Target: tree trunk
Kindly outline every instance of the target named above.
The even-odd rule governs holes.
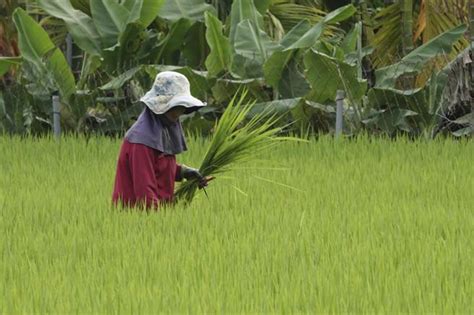
[[[470,15],[470,45],[471,43],[471,46],[474,41],[474,0],[470,0],[470,11],[469,9]]]
[[[358,6],[358,12],[357,17],[359,22],[361,22],[362,28],[361,26],[362,32],[361,36],[358,40],[357,47],[358,58],[359,62],[359,74],[358,72],[359,79],[366,78],[368,81],[371,87],[373,83],[373,70],[372,65],[369,58],[361,58],[361,52],[362,48],[368,46],[373,40],[374,34],[372,20],[368,9],[367,0],[354,0],[353,3],[354,5]]]
[[[356,4],[358,4],[359,8],[358,12],[359,18],[359,22],[360,20],[363,24],[363,32],[364,36],[363,41],[364,46],[369,43],[372,42],[374,34],[373,29],[372,21],[370,15],[367,4],[367,0],[355,0]]]
[[[469,9],[470,17],[470,41],[469,39],[470,51],[471,62],[470,65],[471,69],[470,74],[471,72],[471,78],[470,82],[471,82],[470,88],[471,104],[471,111],[474,112],[474,60],[473,62],[474,56],[474,51],[473,47],[474,39],[474,0],[470,0],[469,2],[470,6],[470,11]]]
[[[404,57],[414,49],[413,44],[413,0],[401,0],[402,24],[402,49]]]
[[[401,21],[402,41],[402,53],[403,57],[410,53],[414,49],[413,42],[413,0],[400,0],[400,5],[402,17]],[[406,75],[402,77],[401,85],[402,89],[411,89],[414,87],[415,79],[414,75]]]

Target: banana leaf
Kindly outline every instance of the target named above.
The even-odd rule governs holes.
[[[418,115],[416,112],[409,110],[401,108],[395,108],[393,109],[385,109],[379,110],[372,114],[366,119],[362,121],[367,127],[372,128],[380,129],[384,131],[387,135],[392,136],[397,130],[401,130],[409,133],[413,131],[413,127],[410,123],[409,118]]]
[[[287,66],[287,65],[293,57],[295,51],[289,50],[287,51],[278,51],[272,54],[265,63],[263,68],[264,72],[265,80],[266,78],[267,83],[275,88],[277,88],[282,78],[283,73]]]
[[[75,80],[70,68],[61,50],[54,45],[45,30],[35,21],[21,8],[17,8],[14,12],[13,19],[17,28],[18,32],[19,47],[22,54],[22,58],[31,64],[35,68],[34,72],[40,74],[48,73],[48,77],[44,78],[39,77],[33,78],[29,78],[38,81],[43,81],[50,80],[52,88],[59,90],[61,95],[66,102],[75,90]]]
[[[265,79],[267,80],[268,84],[278,89],[279,84],[282,80],[283,73],[287,67],[288,64],[295,54],[295,50],[285,50],[301,38],[311,27],[310,23],[306,20],[302,20],[285,35],[280,42],[280,46],[284,49],[283,50],[279,50],[273,53],[266,61],[263,68],[264,72]]]
[[[206,60],[206,67],[208,71],[210,76],[215,76],[227,69],[231,63],[232,57],[232,50],[228,38],[224,36],[222,31],[223,27],[219,19],[212,14],[208,12],[205,13],[206,34],[206,38],[209,45],[211,49],[211,51]]]
[[[346,36],[343,41],[341,47],[345,54],[348,54],[352,52],[356,51],[358,38],[362,35],[362,25],[358,22]]]
[[[160,10],[164,4],[166,0],[126,0],[121,4],[130,11],[128,22],[138,22],[142,24],[146,28],[155,20],[158,15]]]
[[[264,25],[263,18],[255,6],[253,0],[235,0],[232,4],[230,16],[230,28],[229,41],[233,47],[236,40],[236,34],[238,26],[241,22],[245,20],[249,20],[256,28],[263,29]]]
[[[312,47],[321,36],[327,24],[331,23],[335,23],[343,21],[349,18],[357,12],[356,8],[351,4],[350,4],[327,14],[323,20],[312,27],[305,33],[295,42],[291,45],[285,48],[285,50],[295,49],[299,49]]]
[[[474,126],[474,112],[465,115],[459,118],[454,121],[457,124],[469,124],[473,126]]]
[[[434,38],[425,44],[417,48],[407,55],[398,63],[378,69],[375,72],[377,88],[396,88],[396,82],[399,77],[405,74],[409,74],[420,73],[426,63],[432,59],[441,55],[450,53],[453,45],[455,43],[462,37],[466,30],[466,26],[462,25],[445,32]]]
[[[327,24],[344,20],[348,18],[354,14],[354,7],[349,5],[328,14],[323,20],[312,27],[307,20],[302,20],[296,25],[284,36],[280,42],[280,48],[269,57],[266,61],[263,68],[265,77],[268,83],[275,88],[281,91],[290,91],[295,90],[287,87],[292,85],[297,88],[298,83],[286,82],[282,76],[286,74],[286,80],[291,79],[287,76],[295,74],[297,78],[301,77],[297,72],[288,69],[288,65],[295,55],[294,52],[297,48],[307,48],[315,45],[327,26]],[[283,97],[289,97],[302,96],[301,92],[305,90],[308,84],[304,81],[300,79],[303,84],[300,93],[284,93]]]
[[[238,54],[234,54],[232,60],[231,68],[230,71],[233,77],[239,79],[258,79],[263,78],[264,74],[262,64],[259,60],[247,58],[243,56]]]
[[[357,67],[349,64],[344,61],[314,50],[309,50],[304,57],[304,62],[306,69],[306,76],[311,85],[312,89],[307,98],[320,103],[331,102],[335,100],[337,90],[344,90],[351,101],[359,103],[367,90],[367,84],[366,80],[358,80]],[[313,71],[313,69],[318,69],[318,71]]]
[[[90,54],[99,56],[101,53],[101,39],[92,19],[92,18],[81,11],[73,8],[69,0],[37,0],[39,6],[52,16],[56,17],[65,21],[69,32],[70,32],[77,46],[78,46],[83,50]]]
[[[180,54],[180,49],[185,41],[186,36],[191,27],[193,22],[187,19],[183,18],[172,23],[169,31],[164,38],[160,41],[158,46],[153,50],[150,53],[152,61],[151,63],[172,64],[176,64],[179,62]]]
[[[95,1],[91,1],[91,10],[93,21],[101,38],[102,46],[106,48],[113,46],[116,44],[121,33],[125,30],[130,14],[129,10],[122,5],[113,0],[97,0]]]
[[[241,80],[231,79],[223,79],[221,78],[216,80],[211,89],[213,97],[216,103],[220,103],[220,104],[229,102],[240,89],[245,88],[249,90],[254,96],[259,94],[257,91],[261,90],[262,83],[260,79],[245,79]],[[259,100],[263,99],[257,96],[256,98]]]
[[[204,22],[195,22],[191,27],[184,37],[184,41],[181,49],[180,50],[180,60],[175,64],[184,64],[192,68],[197,69],[204,69],[206,60],[209,55],[210,49],[209,44],[206,38],[206,27]]]
[[[280,115],[291,112],[291,110],[300,105],[305,101],[301,98],[294,98],[290,99],[284,99],[273,101],[268,102],[256,103],[247,114],[250,119],[257,115],[263,112],[267,112],[270,114],[276,114]]]
[[[140,49],[147,38],[148,34],[141,23],[129,23],[124,31],[120,33],[119,41],[113,46],[102,51],[104,69],[109,73],[116,74],[129,69],[139,64],[140,60],[136,58],[139,54]],[[135,58],[130,57],[135,56]]]
[[[71,4],[74,8],[79,10],[90,16],[91,15],[90,4],[90,0],[71,0]]]
[[[208,11],[212,12],[213,14],[217,14],[213,6],[208,4],[203,0],[166,0],[159,13],[159,16],[163,18],[171,21],[175,21],[179,20],[183,18],[188,19],[192,21],[204,21],[204,13]]]
[[[254,0],[254,2],[255,6],[260,13],[261,14],[265,14],[266,12],[273,3],[275,1],[271,0]]]
[[[272,53],[280,48],[278,44],[272,41],[272,40],[268,35],[249,20],[245,20],[240,22],[237,28],[234,46],[236,53],[246,58],[257,61],[262,65]]]
[[[280,45],[286,49],[292,45],[296,42],[311,29],[311,25],[308,20],[302,20],[296,25],[286,34],[285,35],[280,42]]]
[[[278,90],[279,93],[282,98],[293,98],[302,97],[306,95],[310,92],[311,88],[303,73],[301,73],[297,64],[296,60],[291,60],[282,73],[281,80],[279,81]]]

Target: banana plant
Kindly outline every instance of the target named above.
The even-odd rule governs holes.
[[[368,96],[371,104],[377,111],[368,119],[364,122],[368,125],[373,125],[378,122],[390,127],[385,131],[392,132],[398,128],[423,135],[427,138],[434,138],[437,132],[436,128],[449,103],[444,96],[446,96],[448,79],[452,72],[451,67],[446,67],[440,71],[434,71],[425,85],[419,88],[408,90],[400,90],[396,79],[406,74],[416,74],[421,72],[425,64],[442,54],[447,54],[453,49],[453,45],[462,37],[466,30],[466,26],[462,25],[445,32],[434,38],[424,45],[419,47],[403,58],[400,62],[387,67],[381,68],[376,71],[377,82],[374,88],[369,91]],[[411,120],[411,129],[409,125],[407,119]]]
[[[468,28],[464,25],[460,25],[437,36],[422,46],[419,47],[403,58],[399,62],[386,67],[377,69],[375,73],[377,79],[376,86],[378,88],[396,88],[397,79],[404,74],[413,74],[420,73],[423,69],[424,65],[431,60],[442,55],[446,55],[450,53],[453,48],[453,46],[463,35]]]
[[[0,127],[4,132],[29,133],[27,132],[46,130],[51,127],[48,117],[50,113],[50,93],[59,91],[64,104],[68,104],[75,91],[75,80],[63,54],[59,48],[55,46],[44,29],[21,8],[17,8],[13,13],[12,17],[18,31],[18,45],[22,57],[0,57],[0,75],[4,74],[12,67],[20,68],[16,76],[15,84],[11,84],[1,97],[0,103]]]
[[[21,8],[17,8],[13,14],[13,18],[18,31],[19,41],[19,47],[21,52],[23,63],[23,70],[31,81],[30,90],[33,94],[49,95],[50,92],[58,90],[65,101],[68,102],[69,98],[75,91],[75,79],[63,54],[59,48],[54,45],[45,30]]]
[[[325,29],[332,24],[343,21],[353,16],[356,11],[355,6],[349,5],[329,13],[319,22],[314,25],[305,20],[302,21],[292,28],[282,39],[279,43],[280,49],[277,49],[272,56],[270,56],[264,65],[264,72],[267,82],[275,88],[279,93],[290,94],[295,94],[284,87],[284,82],[299,81],[295,86],[303,89],[303,91],[309,92],[309,87],[304,78],[304,74],[297,70],[300,68],[306,69],[306,75],[315,79],[314,65],[311,57],[305,57],[303,64],[303,58],[306,52],[317,46],[324,33]],[[310,96],[318,93],[318,89],[324,90],[314,81],[312,85],[313,89],[310,93]],[[319,98],[318,101],[326,101]],[[305,96],[305,94],[297,96]],[[312,55],[312,52],[307,53]],[[335,76],[331,75],[332,79]]]
[[[38,0],[38,5],[51,16],[63,20],[76,45],[82,49],[87,55],[84,64],[82,76],[86,76],[92,71],[102,64],[105,71],[111,74],[116,74],[135,66],[138,61],[136,57],[147,53],[139,48],[143,47],[149,48],[146,42],[152,39],[146,31],[146,27],[153,22],[165,1],[143,0],[132,1],[128,0],[120,2],[108,0],[91,1],[89,6],[80,1],[73,1],[75,6],[68,0]],[[90,11],[90,16],[84,12]],[[75,8],[80,7],[83,11]]]
[[[221,22],[217,17],[207,11],[205,14],[206,38],[211,50],[206,60],[206,67],[210,76],[217,76],[222,72],[228,70],[232,60],[232,49],[229,40],[223,33],[223,26]]]

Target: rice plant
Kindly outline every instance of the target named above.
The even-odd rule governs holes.
[[[206,153],[199,169],[201,174],[206,177],[230,171],[232,167],[241,163],[254,159],[260,154],[275,145],[280,141],[287,140],[297,140],[296,138],[277,136],[281,129],[275,125],[280,119],[278,115],[272,114],[267,110],[262,111],[256,114],[247,123],[246,120],[255,102],[246,103],[248,90],[241,93],[237,93],[228,105],[222,116],[218,122]],[[189,203],[193,198],[198,187],[198,180],[191,180],[183,183],[176,192],[176,199]]]
[[[428,142],[419,141],[360,138],[336,141],[330,137],[321,137],[308,143],[283,142],[264,153],[260,159],[248,161],[244,170],[237,166],[207,187],[210,198],[198,193],[185,210],[182,204],[160,212],[122,211],[111,207],[111,194],[121,139],[64,137],[59,144],[53,139],[0,137],[0,311],[5,314],[135,313],[307,313],[474,314],[474,259],[473,167],[474,147],[471,142],[442,139]],[[206,139],[189,137],[189,151],[177,157],[180,163],[195,165],[201,161],[211,143]]]

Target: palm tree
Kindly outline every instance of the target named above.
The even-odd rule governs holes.
[[[323,9],[323,6],[313,1],[308,1],[299,3],[289,0],[277,0],[272,2],[266,14],[266,18],[269,22],[266,26],[270,35],[276,39],[281,39],[278,37],[287,32],[302,20],[307,20],[312,24],[316,24],[323,18],[326,13]],[[276,37],[275,34],[281,35]]]
[[[375,35],[371,43],[375,50],[372,59],[375,67],[383,67],[398,61],[417,46],[425,43],[442,33],[463,23],[468,24],[468,11],[467,0],[421,0],[419,3],[412,0],[400,0],[381,10],[375,17]],[[462,40],[455,45],[454,52],[442,60],[436,60],[434,66],[438,69],[442,68],[448,61],[454,59],[457,54],[467,47],[468,43],[466,40]],[[417,86],[426,81],[427,75],[421,75],[422,79],[417,81]]]

